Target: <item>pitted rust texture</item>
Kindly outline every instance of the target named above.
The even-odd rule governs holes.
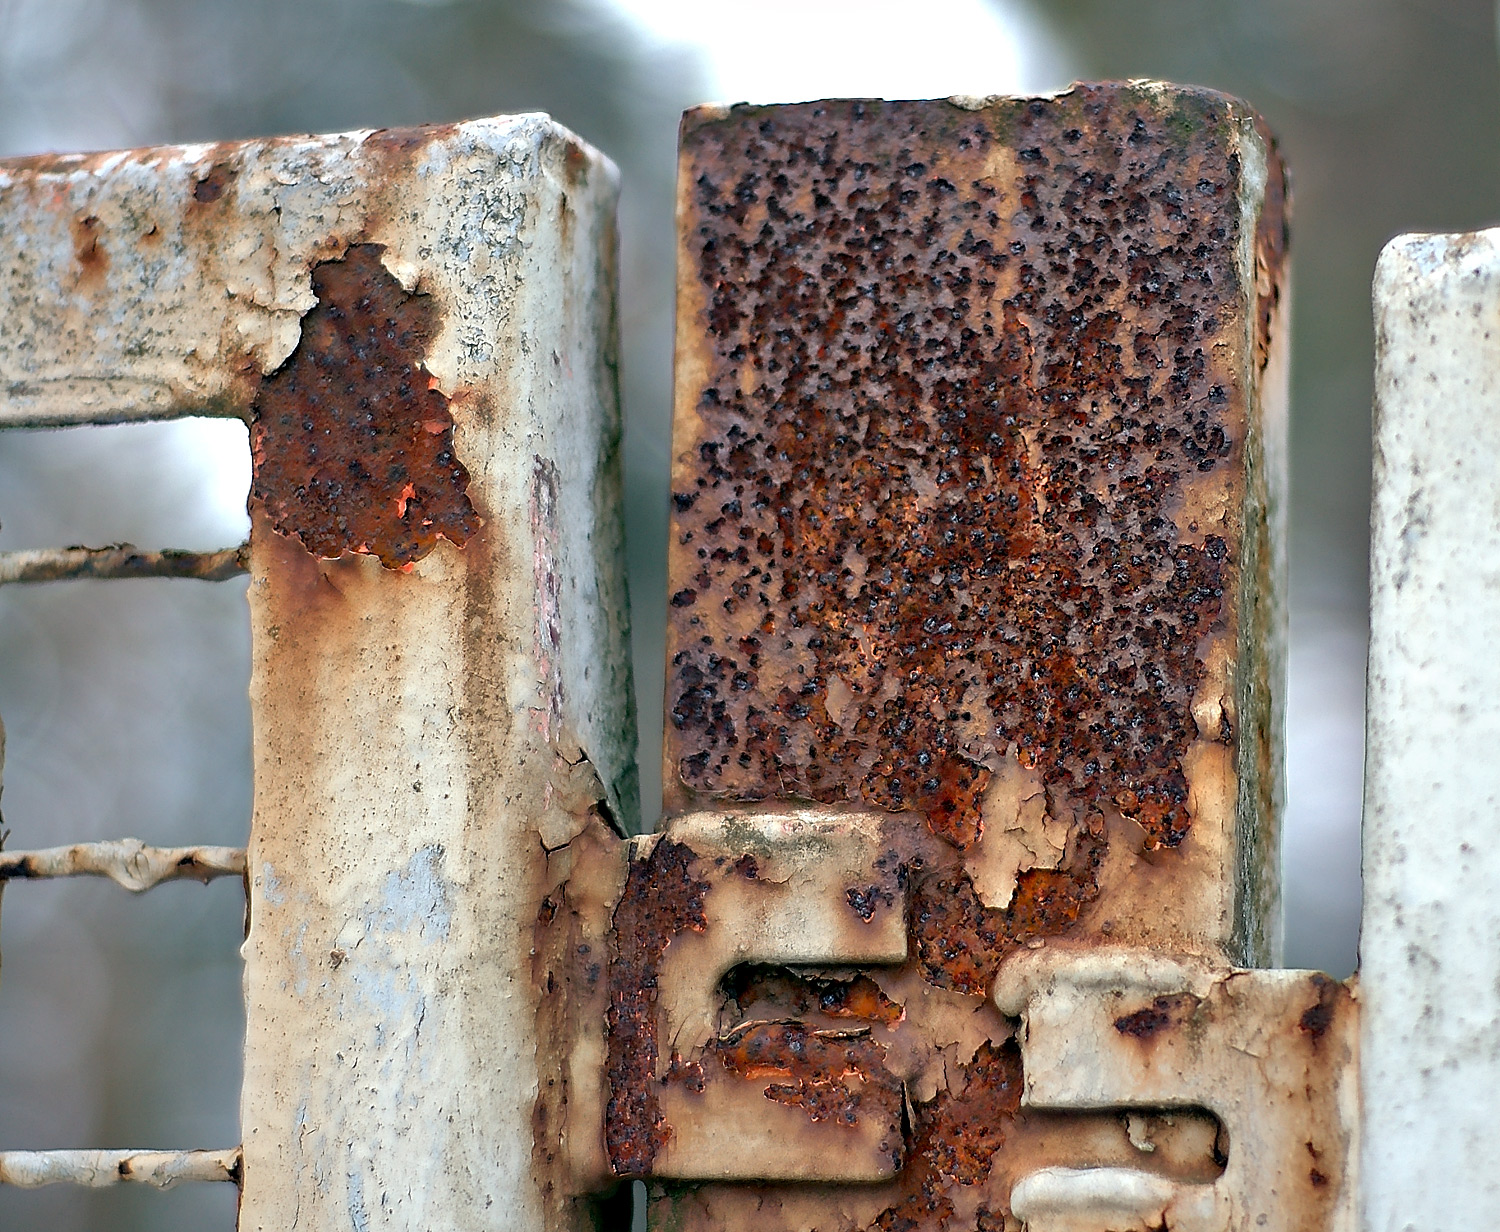
[[[960,869],[930,870],[913,876],[910,929],[924,978],[942,988],[984,996],[1005,953],[1026,938],[1060,934],[1075,924],[1083,907],[1097,896],[1098,872],[1106,840],[1086,830],[1077,840],[1062,870],[1032,869],[1020,874],[1012,901],[1005,909],[987,907],[978,897],[967,873]]]
[[[1149,1158],[1111,1114],[1020,1113],[1021,1061],[1009,1022],[980,1015],[1001,959],[1043,937],[1175,939],[1174,928],[1219,892],[1216,836],[1234,829],[1236,751],[1262,737],[1236,729],[1245,572],[1252,571],[1256,409],[1248,404],[1276,319],[1286,235],[1282,173],[1270,141],[1247,108],[1216,94],[1148,85],[1083,86],[1057,98],[982,104],[840,102],[691,113],[684,123],[668,690],[667,814],[791,799],[885,810],[891,874],[907,896],[908,963],[867,973],[885,1002],[867,999],[860,1019],[905,1098],[904,1168],[889,1186],[834,1188],[815,1198],[776,1188],[665,1188],[681,1227],[1011,1228],[1010,1185],[1036,1166],[1085,1162],[1209,1180],[1223,1171],[1213,1116],[1184,1113],[1176,1147]],[[804,1040],[838,1025],[792,975],[729,979],[718,1045],[672,1065],[672,1081],[698,1081],[719,1049],[759,1036],[755,1058],[732,1068],[773,1088]],[[1169,1004],[1122,1018],[1119,1033],[1143,1048],[1190,1007]],[[858,915],[891,886],[852,884],[846,898]],[[1269,152],[1265,187],[1241,158],[1257,141]],[[1165,924],[1139,922],[1159,900]]]
[[[902,1196],[868,1226],[879,1232],[909,1232],[913,1229],[946,1226],[954,1214],[953,1188],[972,1187],[988,1180],[996,1153],[1003,1149],[1019,1109],[1023,1083],[1020,1052],[1013,1042],[1001,1046],[983,1045],[931,1104],[917,1108],[914,1127],[914,1162],[901,1177]],[[975,1226],[982,1229],[991,1212],[984,1207]],[[995,1227],[1004,1228],[1003,1213],[998,1212]]]
[[[253,499],[265,507],[280,532],[297,536],[313,555],[332,559],[346,552],[373,554],[389,569],[407,566],[429,553],[440,537],[460,546],[479,529],[479,519],[466,493],[469,475],[454,451],[452,415],[422,358],[438,324],[429,298],[406,291],[381,262],[379,245],[350,246],[343,258],[318,263],[311,273],[317,304],[303,319],[300,343],[283,365],[262,381],[254,401],[252,431]]]
[[[1239,113],[1218,95],[1176,92],[1170,110],[1136,86],[1081,87],[1056,99],[1002,101],[975,112],[946,103],[823,103],[689,116],[683,136],[684,236],[703,346],[683,367],[702,374],[679,391],[671,626],[669,763],[686,791],[733,799],[853,800],[922,814],[934,832],[963,847],[980,833],[978,799],[999,759],[1015,755],[1079,820],[1114,811],[1142,827],[1148,848],[1179,845],[1191,825],[1182,757],[1199,734],[1189,707],[1203,673],[1198,644],[1227,620],[1240,544],[1179,515],[1207,493],[1237,505],[1246,420],[1238,338],[1245,318],[1237,256],[1239,167],[1227,139]],[[1229,724],[1202,737],[1233,743]]]
[[[647,857],[631,863],[623,895],[614,912],[609,972],[608,1047],[606,1079],[609,1093],[605,1114],[605,1140],[611,1168],[620,1176],[646,1176],[670,1131],[661,1113],[657,1090],[658,1039],[655,1000],[661,956],[673,937],[687,930],[704,929],[703,899],[710,886],[693,873],[693,853],[683,845],[666,840],[655,843]]]
[[[885,1066],[885,1050],[871,1038],[867,1028],[817,1029],[794,1020],[747,1024],[714,1042],[713,1053],[725,1070],[744,1079],[765,1084],[763,1094],[771,1101],[802,1108],[813,1122],[829,1121],[849,1127],[870,1116],[899,1125],[903,1088]],[[886,1146],[899,1166],[903,1145],[897,1139]]]

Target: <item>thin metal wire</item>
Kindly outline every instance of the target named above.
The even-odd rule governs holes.
[[[136,838],[123,839],[27,851],[0,852],[0,885],[8,881],[76,876],[103,876],[134,892],[141,892],[166,881],[189,879],[205,882],[224,876],[244,877],[247,857],[243,848],[208,846],[169,848],[147,846]]]
[[[197,1150],[174,1152],[135,1150],[0,1151],[0,1184],[31,1188],[61,1183],[100,1189],[122,1183],[140,1183],[164,1190],[183,1182],[226,1182],[239,1184],[242,1173],[242,1150],[238,1147],[219,1151]]]
[[[248,544],[209,553],[169,550],[152,552],[140,551],[127,543],[97,548],[78,547],[0,552],[0,584],[25,583],[80,579],[122,579],[152,577],[187,578],[211,581],[223,581],[247,572]]]

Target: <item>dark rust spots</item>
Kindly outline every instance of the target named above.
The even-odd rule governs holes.
[[[702,903],[710,885],[694,876],[694,854],[684,845],[665,840],[656,843],[647,858],[632,861],[625,889],[614,915],[609,973],[607,1076],[609,1095],[606,1109],[605,1136],[611,1167],[620,1176],[646,1176],[669,1134],[656,1092],[658,1051],[656,1009],[656,988],[661,958],[671,938],[687,930],[701,931],[706,925]]]
[[[1316,991],[1316,1001],[1300,1015],[1299,1028],[1316,1042],[1326,1033],[1333,1021],[1341,994],[1345,991],[1342,985],[1324,974],[1314,974],[1310,980]]]
[[[1151,1005],[1115,1019],[1114,1026],[1118,1033],[1143,1041],[1150,1041],[1161,1032],[1178,1027],[1198,1006],[1198,999],[1189,993],[1156,997]]]
[[[878,978],[892,990],[925,982],[969,998],[979,1014],[1004,956],[1038,936],[1098,939],[1114,927],[1093,905],[1127,878],[1192,898],[1201,872],[1176,858],[1194,823],[1189,765],[1233,765],[1239,734],[1227,704],[1199,731],[1194,699],[1236,656],[1247,487],[1249,339],[1270,329],[1286,239],[1279,162],[1255,237],[1243,236],[1241,142],[1250,112],[1212,93],[1112,84],[970,110],[943,103],[830,102],[689,114],[682,134],[679,398],[674,439],[668,669],[668,814],[770,800],[883,809],[912,941],[907,969]],[[934,1099],[906,1102],[905,1165],[877,1229],[1010,1226],[1005,1171],[1047,1127],[1020,1112],[1021,1054],[996,1020],[984,1045],[951,1057]],[[865,1047],[904,1047],[901,1030],[926,1031],[921,1001],[862,1007],[868,1031],[838,1033],[832,1011],[765,974],[728,981],[737,1020],[720,1021],[720,1062],[777,1098],[838,1119],[854,1086],[834,1076],[880,1060]],[[986,816],[1020,821],[1064,823],[1056,867],[1021,868],[1009,904],[991,907]],[[1162,998],[1115,1024],[1144,1045],[1192,1014],[1192,998]],[[872,919],[888,887],[850,883],[843,891],[855,920]],[[1253,237],[1261,267],[1249,288],[1238,255]],[[814,1083],[791,1075],[815,1051]]]
[[[1140,824],[1148,848],[1176,847],[1191,828],[1183,755],[1199,736],[1191,711],[1204,639],[1224,630],[1239,556],[1236,525],[1181,526],[1176,515],[1195,489],[1236,497],[1247,422],[1232,340],[1247,308],[1235,256],[1240,219],[1228,104],[1206,93],[1185,119],[1142,88],[1109,85],[969,112],[943,103],[822,103],[690,116],[684,127],[685,249],[701,309],[693,323],[705,377],[678,411],[669,700],[679,791],[739,799],[849,800],[922,815],[933,832],[962,848],[978,836],[985,783],[1007,756],[1036,771],[1065,815],[1114,811]]]
[[[748,1024],[715,1044],[714,1051],[724,1069],[742,1078],[759,1081],[769,1079],[763,1094],[774,1102],[802,1108],[812,1121],[851,1126],[868,1117],[899,1124],[902,1085],[884,1066],[885,1050],[871,1039],[867,1030],[818,1030],[798,1021]]]
[[[1019,1048],[1011,1042],[1001,1045],[983,1044],[969,1064],[957,1067],[947,1086],[933,1102],[914,1108],[912,1160],[899,1178],[903,1196],[869,1225],[880,1232],[910,1232],[914,1229],[946,1227],[955,1210],[951,1194],[954,1186],[975,1186],[988,1176],[995,1154],[1004,1146],[1020,1104],[1022,1071]]]
[[[201,204],[210,204],[216,202],[223,196],[235,173],[235,169],[227,164],[216,164],[204,176],[195,183],[193,193],[194,200]]]
[[[454,453],[453,422],[446,399],[422,359],[438,324],[428,296],[406,292],[381,263],[379,245],[356,245],[340,259],[319,263],[311,273],[317,304],[303,319],[300,342],[284,365],[262,381],[253,405],[253,500],[263,505],[282,534],[296,535],[313,555],[331,559],[348,552],[376,555],[387,568],[404,567],[425,556],[442,537],[461,547],[479,528],[479,519],[466,493],[469,475]]]

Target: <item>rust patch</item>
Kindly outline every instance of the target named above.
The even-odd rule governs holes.
[[[1143,1041],[1149,1041],[1162,1031],[1175,1028],[1194,1011],[1199,1003],[1197,998],[1188,993],[1158,997],[1148,1006],[1115,1019],[1113,1025],[1118,1033]]]
[[[905,1011],[865,974],[813,975],[773,966],[746,964],[732,970],[723,983],[725,1024],[709,1050],[725,1071],[742,1079],[767,1083],[762,1092],[771,1101],[804,1109],[811,1121],[851,1127],[868,1118],[894,1126],[901,1125],[904,1087],[886,1063],[886,1049],[871,1032],[901,1024]],[[892,1168],[900,1168],[905,1146],[899,1134],[881,1147],[890,1154]]]
[[[406,567],[430,552],[441,537],[461,547],[479,528],[479,519],[467,495],[468,473],[454,452],[452,415],[422,357],[438,324],[427,296],[406,292],[381,263],[379,245],[355,245],[342,258],[317,264],[311,274],[317,305],[303,318],[301,339],[287,362],[261,382],[252,407],[253,500],[265,507],[279,532],[298,537],[312,555],[330,559],[351,552],[376,555],[387,568]]]
[[[942,1227],[953,1214],[952,1186],[973,1186],[987,1178],[996,1152],[1004,1146],[1020,1104],[1022,1077],[1020,1050],[1012,1041],[999,1046],[984,1044],[933,1102],[914,1110],[913,1161],[901,1177],[902,1198],[882,1212],[869,1226],[879,1232],[910,1232],[911,1228]]]
[[[662,839],[653,846],[648,857],[632,861],[624,892],[614,914],[609,981],[607,1081],[609,1090],[605,1119],[605,1140],[611,1167],[620,1176],[646,1176],[669,1133],[656,1095],[658,1050],[655,996],[661,957],[673,937],[686,930],[702,931],[706,926],[702,903],[710,885],[693,874],[694,853],[681,844]]]
[[[1005,954],[1028,938],[1061,934],[1075,925],[1084,907],[1099,895],[1098,875],[1105,848],[1105,839],[1085,830],[1062,868],[1055,870],[1036,869],[1020,872],[1012,901],[1005,909],[989,908],[979,899],[968,873],[959,868],[933,869],[913,878],[909,927],[924,978],[938,987],[979,996],[985,995]]]
[[[1316,1001],[1303,1012],[1299,1020],[1299,1029],[1311,1038],[1315,1043],[1323,1037],[1333,1022],[1341,997],[1348,994],[1344,985],[1323,974],[1315,973],[1309,978],[1316,991]]]
[[[100,242],[101,223],[98,217],[91,215],[75,219],[72,226],[74,257],[78,267],[78,284],[83,285],[102,281],[109,264],[107,252]]]
[[[679,391],[669,694],[671,760],[683,791],[740,799],[854,800],[924,815],[935,832],[961,845],[973,840],[984,776],[1010,749],[1080,814],[1107,806],[1140,823],[1153,847],[1180,844],[1191,824],[1182,756],[1198,734],[1189,707],[1203,672],[1198,645],[1225,620],[1239,543],[1202,525],[1179,529],[1172,516],[1194,487],[1235,494],[1247,425],[1230,337],[1243,312],[1235,257],[1238,164],[1229,153],[1231,110],[1219,95],[1183,93],[1171,111],[1136,86],[1102,86],[970,112],[944,103],[825,103],[690,114],[683,129],[686,305],[701,377]]]
[[[193,199],[199,204],[211,204],[218,201],[224,194],[236,174],[236,170],[232,165],[225,163],[214,164],[193,186]]]
[[[884,1065],[885,1050],[870,1037],[867,1029],[819,1030],[797,1021],[746,1024],[727,1037],[719,1038],[713,1050],[721,1065],[732,1074],[751,1080],[772,1079],[763,1092],[770,1101],[803,1108],[812,1121],[852,1126],[869,1115],[899,1125],[903,1086]],[[901,1160],[901,1143],[891,1143],[897,1167]]]

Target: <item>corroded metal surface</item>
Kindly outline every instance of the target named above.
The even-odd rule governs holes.
[[[1331,1229],[1352,1232],[1355,1209],[1353,1117],[1356,1095],[1357,1005],[1351,989],[1319,973],[1278,970],[1225,970],[1136,951],[1052,947],[1016,953],[1002,967],[993,996],[1005,1014],[1021,1019],[1018,1037],[1026,1080],[1020,1106],[1040,1110],[1207,1108],[1223,1127],[1215,1149],[1224,1164],[1218,1177],[1160,1179],[1143,1192],[1137,1177],[1123,1171],[1105,1185],[1098,1176],[1055,1168],[1028,1174],[1017,1183],[1015,1210],[1035,1232],[1060,1232],[1075,1227],[1080,1210],[1119,1211],[1117,1227],[1196,1229]]]
[[[675,798],[856,800],[921,815],[933,832],[965,849],[979,840],[985,792],[1004,760],[1031,774],[1051,813],[1068,821],[1117,817],[1140,831],[1144,850],[1180,847],[1192,827],[1189,750],[1240,741],[1232,706],[1201,696],[1232,629],[1246,511],[1254,298],[1244,259],[1261,219],[1244,201],[1249,117],[1214,95],[1104,87],[970,111],[956,105],[836,103],[692,115],[684,128],[682,350],[676,442],[669,755]]]
[[[761,885],[742,830],[766,810],[871,817],[869,873],[838,887],[854,931],[871,908],[902,904],[908,957],[877,965],[842,963],[830,936],[807,939],[798,961],[699,971],[718,982],[716,1034],[611,1070],[609,1133],[629,1141],[614,1170],[669,1178],[672,1143],[711,1119],[728,1135],[799,1109],[784,1131],[804,1157],[801,1180],[872,1180],[816,1145],[866,1112],[828,1096],[833,1072],[902,1093],[895,1175],[863,1186],[655,1185],[653,1220],[676,1228],[1016,1228],[1011,1191],[1029,1177],[1032,1192],[1075,1166],[1122,1169],[1152,1192],[1213,1183],[1225,1170],[1219,1114],[1194,1096],[1136,1109],[1030,1107],[1016,1024],[987,995],[1006,957],[1051,944],[1153,950],[1225,967],[1274,949],[1280,558],[1283,171],[1268,136],[1248,108],[1211,92],[1134,84],[1078,87],[1056,98],[701,109],[685,118],[679,189],[679,288],[664,826],[651,858],[635,867],[615,915],[617,959],[653,936],[654,967],[612,966],[614,1034],[646,1036],[668,1023],[659,976],[675,945],[697,953],[723,894],[745,911],[777,912],[774,885]],[[713,1099],[709,1079],[741,1083],[750,1100]],[[656,851],[672,852],[675,879],[650,879]],[[716,810],[724,825],[711,841],[691,819]]]
[[[379,245],[352,245],[342,257],[316,264],[310,273],[317,305],[303,317],[299,344],[285,363],[261,383],[252,408],[253,498],[266,507],[278,532],[297,536],[313,554],[333,559],[347,551],[374,554],[388,567],[403,566],[426,555],[440,536],[460,546],[478,529],[478,518],[466,494],[469,475],[454,453],[453,422],[447,399],[422,361],[438,324],[429,296],[409,294],[381,263]]]

